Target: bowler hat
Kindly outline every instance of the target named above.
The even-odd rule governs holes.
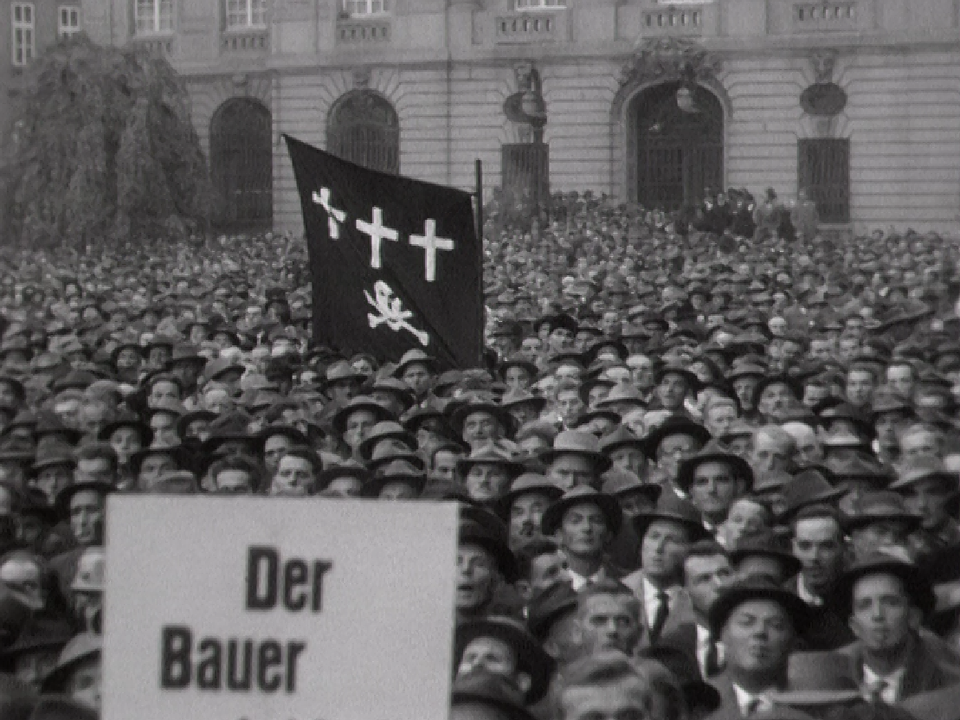
[[[639,514],[633,518],[633,525],[638,537],[642,540],[647,530],[652,523],[659,520],[663,520],[677,523],[688,530],[691,542],[709,538],[710,534],[703,524],[702,516],[698,509],[689,501],[681,498],[673,491],[665,491],[661,495],[653,509]]]
[[[501,362],[497,369],[498,376],[504,380],[507,369],[514,367],[518,367],[524,369],[534,380],[538,375],[539,369],[535,363],[526,356],[517,354],[512,356]]]
[[[803,391],[796,378],[787,374],[769,374],[763,376],[753,388],[751,402],[754,407],[757,407],[760,399],[765,389],[775,384],[781,384],[788,388],[797,401],[803,397]]]
[[[658,368],[656,375],[656,382],[661,382],[664,377],[669,374],[674,374],[679,375],[685,379],[691,390],[695,392],[703,388],[703,383],[700,378],[686,367],[678,364],[670,363],[666,363]]]
[[[554,439],[552,447],[542,452],[539,457],[544,464],[548,465],[561,456],[570,454],[588,458],[594,462],[597,475],[601,474],[611,467],[612,462],[609,458],[601,449],[599,440],[593,434],[575,430],[565,430],[557,435]]]
[[[604,453],[608,455],[614,451],[626,447],[633,447],[642,451],[646,454],[646,441],[636,435],[626,427],[622,425],[618,425],[615,429],[600,438],[600,450]]]
[[[507,644],[517,656],[516,670],[531,675],[531,685],[524,698],[527,704],[536,703],[544,697],[548,689],[556,664],[552,657],[544,651],[535,637],[517,620],[507,617],[493,616],[461,623],[456,627],[454,661],[458,664],[465,650],[472,641],[478,638],[494,638]]]
[[[860,558],[842,574],[835,586],[832,596],[833,605],[840,611],[842,618],[848,618],[852,612],[853,594],[857,582],[862,578],[875,575],[891,575],[901,580],[905,591],[910,597],[913,603],[922,613],[925,618],[930,616],[936,607],[936,597],[928,573],[910,560],[905,553],[901,555],[891,549],[868,554]]]
[[[536,413],[540,413],[547,404],[546,398],[521,390],[511,390],[503,395],[501,399],[501,406],[508,410],[512,408],[527,404],[535,406]]]
[[[552,535],[559,530],[565,513],[571,508],[579,505],[592,504],[600,508],[606,519],[607,529],[614,536],[619,531],[623,518],[619,502],[615,497],[598,491],[587,485],[581,485],[573,488],[549,506],[544,513],[541,520],[541,527],[544,535]]]
[[[739,456],[725,450],[715,441],[711,441],[695,454],[680,463],[676,483],[678,487],[687,493],[692,485],[697,468],[702,464],[714,462],[728,465],[736,478],[744,481],[746,493],[751,490],[754,482],[754,474],[748,462]]]
[[[366,375],[355,370],[351,364],[345,360],[341,360],[334,363],[328,367],[320,383],[321,390],[325,391],[334,383],[346,381],[352,381],[358,384],[362,382],[366,379]]]
[[[795,632],[801,634],[810,620],[811,614],[810,609],[805,602],[794,593],[779,585],[760,578],[748,578],[744,581],[729,586],[722,591],[710,606],[708,613],[709,629],[719,638],[730,616],[741,604],[753,600],[767,600],[775,602],[783,607],[792,620]]]
[[[826,460],[825,464],[833,473],[835,480],[840,483],[847,481],[865,482],[878,489],[887,487],[893,479],[893,474],[874,458],[859,452],[853,452],[847,454],[831,457]]]

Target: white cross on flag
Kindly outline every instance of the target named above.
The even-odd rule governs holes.
[[[420,346],[447,367],[476,367],[482,353],[482,271],[480,245],[475,229],[471,194],[460,190],[367,170],[285,135],[299,190],[310,259],[313,294],[313,343],[332,347],[346,355],[367,351],[382,360],[396,361],[409,349]]]

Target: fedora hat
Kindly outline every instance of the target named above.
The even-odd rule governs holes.
[[[421,494],[427,480],[426,475],[423,469],[406,460],[397,458],[392,460],[381,467],[379,472],[370,477],[363,485],[360,492],[360,497],[377,498],[386,486],[393,483],[402,483],[411,487],[417,497]]]
[[[374,447],[380,442],[386,440],[394,440],[399,442],[411,451],[417,450],[417,441],[415,436],[398,422],[394,420],[387,420],[376,423],[371,429],[369,433],[359,446],[358,453],[361,459],[370,460]]]
[[[602,450],[598,439],[594,434],[576,430],[565,430],[557,435],[554,439],[552,447],[544,451],[539,455],[539,459],[547,466],[560,456],[572,454],[588,458],[593,461],[596,468],[597,476],[607,471],[613,463]]]
[[[534,405],[537,413],[539,414],[547,404],[547,400],[540,396],[521,390],[511,390],[503,395],[501,399],[501,406],[509,411],[512,408],[527,404]]]
[[[142,444],[149,445],[152,440],[152,432],[149,427],[139,416],[132,412],[128,411],[124,411],[111,421],[102,426],[98,433],[98,439],[106,442],[117,429],[128,427],[136,429],[140,435]]]
[[[350,381],[359,384],[366,380],[367,376],[359,372],[346,360],[339,360],[329,366],[319,384],[322,391],[326,391],[330,386],[338,382]]]
[[[778,561],[783,572],[782,574],[784,579],[793,577],[799,573],[803,564],[790,552],[782,547],[782,542],[772,532],[768,531],[746,537],[738,542],[728,553],[729,560],[732,566],[736,568],[745,558],[758,556],[772,558]]]
[[[910,461],[909,465],[902,467],[895,480],[888,488],[895,491],[902,492],[921,481],[931,479],[940,483],[949,492],[957,492],[960,488],[960,475],[950,472],[939,459],[932,457],[920,457]]]
[[[600,438],[600,449],[604,454],[608,455],[621,448],[628,447],[633,447],[642,451],[646,456],[646,449],[647,447],[645,439],[639,437],[626,427],[622,425],[618,425],[615,429]]]
[[[534,362],[524,355],[514,354],[500,363],[497,369],[497,375],[501,380],[505,379],[505,375],[507,370],[512,367],[518,367],[523,369],[530,375],[532,379],[536,379],[539,373],[539,368]]]
[[[452,706],[463,704],[477,704],[491,707],[498,711],[497,716],[512,720],[535,720],[534,716],[524,707],[523,698],[518,688],[511,684],[505,677],[484,672],[473,672],[454,678],[451,701]]]
[[[637,515],[633,519],[633,525],[638,537],[642,540],[648,528],[654,521],[663,520],[677,523],[689,530],[691,542],[710,538],[710,533],[703,524],[702,516],[698,509],[689,501],[679,497],[675,492],[665,491],[660,496],[655,507],[651,510]]]
[[[473,544],[480,546],[492,555],[500,572],[508,583],[514,583],[519,577],[519,568],[516,558],[509,546],[505,529],[501,520],[495,515],[479,508],[464,506],[461,510],[461,517],[458,533],[458,541],[460,545]],[[486,513],[490,519],[479,520],[486,517],[478,513]]]
[[[472,465],[497,465],[506,469],[508,473],[517,476],[524,472],[525,466],[507,451],[492,443],[487,443],[474,450],[466,457],[460,458],[457,462],[457,471],[461,477],[465,477]]]
[[[664,439],[673,435],[687,435],[693,437],[702,445],[706,444],[711,438],[710,432],[702,425],[683,415],[671,415],[661,424],[649,432],[645,438],[649,459],[655,459],[659,446]]]
[[[513,480],[509,490],[494,502],[494,509],[501,518],[508,518],[514,501],[519,497],[530,494],[539,494],[545,496],[553,503],[564,494],[562,489],[541,473],[527,472],[520,475]]]
[[[908,558],[905,553],[901,555],[891,551],[879,551],[860,558],[843,573],[835,586],[831,601],[838,610],[842,618],[848,618],[852,612],[852,600],[856,583],[864,577],[882,574],[891,575],[900,579],[906,592],[925,618],[929,617],[936,608],[936,596],[928,573]]]
[[[596,406],[599,409],[609,408],[615,405],[625,404],[634,405],[638,407],[647,407],[648,402],[636,387],[627,383],[617,383],[604,398],[597,401]]]
[[[424,365],[431,373],[436,373],[439,368],[437,360],[420,349],[414,348],[404,353],[393,372],[394,377],[401,378],[408,367],[412,364],[418,363]]]
[[[719,637],[730,616],[739,605],[752,600],[769,600],[778,603],[792,619],[795,631],[798,635],[802,634],[810,620],[811,615],[810,608],[798,595],[781,586],[759,578],[749,578],[744,581],[729,586],[722,591],[710,606],[708,613],[709,630]]]
[[[329,487],[334,480],[341,477],[349,477],[354,478],[360,481],[361,486],[371,478],[371,473],[364,465],[357,461],[350,459],[326,468],[318,475],[317,482],[317,492],[318,494]]]
[[[826,467],[833,472],[835,481],[842,484],[846,481],[852,481],[867,483],[878,489],[886,488],[894,478],[892,473],[873,457],[857,452],[845,454],[828,458],[825,462]]]
[[[531,685],[524,698],[527,704],[537,703],[546,695],[556,663],[552,657],[543,650],[539,642],[519,621],[509,617],[491,617],[464,622],[457,626],[455,634],[455,664],[458,665],[466,649],[472,641],[478,638],[494,638],[507,644],[516,654],[518,671],[528,673],[531,678]]]
[[[528,604],[527,625],[532,635],[541,642],[545,640],[553,624],[566,615],[575,611],[578,606],[578,597],[577,593],[568,582],[557,582],[536,594]]]
[[[890,521],[904,524],[907,533],[912,532],[920,527],[923,519],[921,515],[911,512],[906,506],[903,496],[895,492],[889,491],[879,491],[864,494],[858,500],[852,514],[844,514],[842,518],[844,531],[848,533],[858,530],[877,522]]]
[[[380,446],[375,449],[370,458],[365,464],[370,473],[375,475],[380,474],[385,466],[396,460],[402,460],[414,466],[420,472],[426,472],[426,463],[423,456],[415,452],[409,451],[405,451],[389,446]]]
[[[799,473],[781,487],[783,510],[779,519],[781,523],[788,523],[801,510],[812,505],[824,504],[833,505],[844,493],[844,489],[835,487],[832,482],[832,473],[825,468],[818,467],[807,469]]]
[[[792,706],[816,706],[848,702],[862,699],[862,692],[852,673],[849,659],[839,652],[797,652],[790,655],[788,660],[787,683],[784,690],[772,692],[770,697],[774,703]]]
[[[700,378],[686,367],[673,362],[669,362],[660,366],[657,370],[655,376],[656,383],[660,383],[665,376],[669,374],[679,375],[685,379],[691,390],[696,392],[702,389],[704,385]]]
[[[765,389],[775,384],[781,384],[787,387],[797,400],[801,399],[803,395],[803,391],[797,379],[789,374],[782,373],[764,375],[753,388],[751,399],[752,407],[757,407],[760,399]]]
[[[336,411],[332,418],[332,426],[337,435],[341,435],[345,432],[347,420],[352,413],[359,411],[367,411],[373,413],[377,422],[396,419],[388,409],[368,396],[359,395],[353,398],[342,407]]]
[[[652,482],[645,482],[635,473],[620,467],[613,466],[602,477],[603,482],[600,490],[619,499],[635,493],[643,495],[651,505],[655,505],[663,491],[663,486]]]
[[[459,438],[462,434],[464,423],[469,415],[477,413],[485,413],[493,417],[502,427],[505,435],[509,437],[515,433],[516,423],[511,413],[499,403],[492,400],[480,397],[472,397],[465,402],[456,406],[449,415],[449,422]]]
[[[187,453],[185,449],[181,444],[162,447],[149,447],[143,448],[132,454],[129,461],[130,470],[134,477],[138,476],[143,463],[148,456],[155,455],[166,455],[172,458],[180,469],[186,466],[188,459]]]
[[[581,485],[569,490],[547,508],[541,519],[541,527],[544,535],[553,535],[561,526],[564,515],[571,508],[579,505],[590,504],[597,505],[606,518],[608,531],[614,535],[619,531],[623,518],[619,502],[615,497],[598,491],[589,486]]]
[[[744,481],[746,493],[751,490],[754,482],[754,474],[748,462],[739,456],[727,451],[715,441],[709,442],[694,455],[680,463],[676,482],[678,487],[687,494],[693,483],[696,470],[700,465],[711,462],[722,463],[728,465],[736,478]]]
[[[671,644],[667,641],[639,650],[637,658],[655,661],[667,669],[678,682],[686,700],[688,707],[709,713],[718,709],[722,703],[721,695],[715,687],[702,679],[697,660],[691,653]]]

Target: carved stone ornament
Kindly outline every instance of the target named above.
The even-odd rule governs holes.
[[[716,57],[712,56],[700,45],[692,40],[677,38],[652,38],[641,41],[633,57],[621,70],[620,85],[643,84],[650,81],[668,82],[681,80],[687,67],[693,73],[693,77],[698,81],[714,79],[722,68],[722,64]]]
[[[814,73],[814,82],[818,84],[832,83],[834,71],[839,53],[835,50],[831,49],[826,49],[815,52],[810,58]]]
[[[352,74],[353,82],[355,89],[364,89],[368,88],[371,80],[371,71],[369,67],[359,67],[353,69]]]

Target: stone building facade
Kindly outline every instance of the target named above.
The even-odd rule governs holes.
[[[705,187],[745,187],[758,195],[771,186],[786,198],[807,187],[828,221],[855,226],[953,230],[960,221],[960,0],[682,0],[674,4],[649,0],[80,0],[84,30],[99,43],[139,43],[166,55],[187,80],[197,128],[232,220],[270,220],[280,229],[302,227],[292,171],[281,140],[282,132],[383,170],[466,188],[472,187],[475,158],[482,160],[487,187],[497,186],[511,174],[504,148],[531,141],[530,127],[509,118],[505,110],[535,75],[545,105],[550,189],[603,192],[618,199],[668,207],[697,201]],[[687,93],[687,112],[678,94]]]

